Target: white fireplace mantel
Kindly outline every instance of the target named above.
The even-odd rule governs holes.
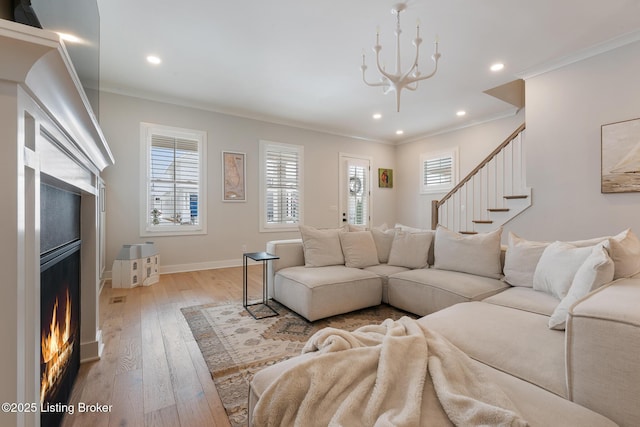
[[[99,246],[100,172],[115,162],[63,44],[55,33],[0,19],[0,193],[3,206],[0,224],[0,272],[2,276],[0,304],[0,343],[0,402],[39,403],[40,373],[40,242],[40,182],[53,182],[80,194],[82,198],[81,207],[81,360],[99,359],[102,345],[98,317],[99,267]],[[0,425],[39,426],[39,413],[0,413]]]

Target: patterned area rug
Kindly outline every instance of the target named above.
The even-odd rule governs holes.
[[[403,316],[416,317],[387,305],[383,305],[325,319],[311,323],[277,303],[271,302],[279,316],[256,320],[243,308],[241,303],[225,304],[212,304],[183,308],[183,313],[204,357],[232,426],[237,427],[246,426],[249,385],[253,374],[265,367],[299,354],[306,341],[317,331],[328,326],[351,331],[368,324],[378,324],[388,318],[396,320]],[[254,311],[260,316],[260,306],[253,306]]]

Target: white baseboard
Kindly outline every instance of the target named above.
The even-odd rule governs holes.
[[[215,269],[242,266],[242,259],[235,259],[233,260],[211,261],[207,262],[183,264],[167,265],[160,265],[159,274],[165,274],[177,273]],[[112,270],[104,270],[103,279],[112,279]]]

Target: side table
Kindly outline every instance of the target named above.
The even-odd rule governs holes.
[[[268,301],[267,265],[268,261],[279,259],[279,257],[265,252],[256,252],[252,253],[243,253],[243,306],[252,316],[256,320],[269,317],[277,316],[278,314],[273,307],[269,306]],[[248,301],[248,275],[247,270],[249,258],[255,261],[262,261],[263,277],[263,284],[262,282],[263,292],[262,301],[260,302],[250,304]],[[262,305],[272,312],[265,315],[258,315],[250,308],[257,305]]]

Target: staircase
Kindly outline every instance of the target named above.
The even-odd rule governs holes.
[[[523,146],[525,138],[525,124],[522,124],[500,145],[446,195],[440,200],[432,200],[432,228],[435,229],[439,224],[464,234],[474,234],[491,231],[506,223],[531,206],[531,188],[527,187]]]

